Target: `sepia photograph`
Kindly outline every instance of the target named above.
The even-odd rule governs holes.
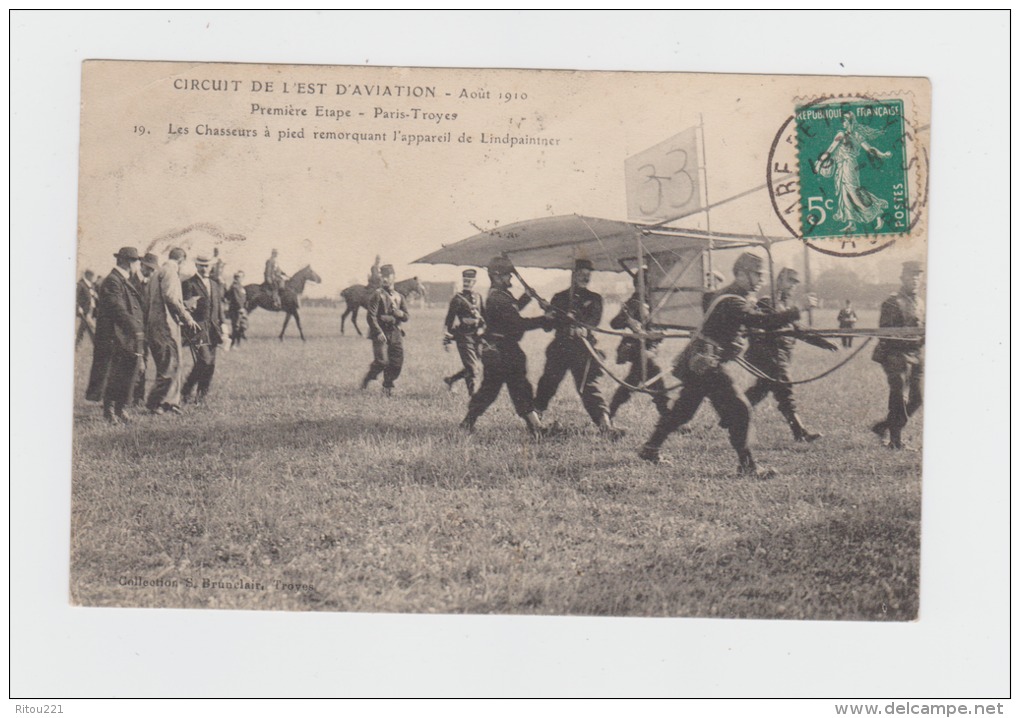
[[[46,512],[46,521],[12,513],[12,546],[47,532],[45,548],[12,556],[12,616],[42,614],[15,629],[23,643],[42,630],[75,637],[80,671],[39,672],[45,649],[33,646],[15,676],[26,695],[163,696],[632,696],[739,697],[937,694],[935,677],[957,676],[952,695],[993,696],[1009,660],[996,629],[980,629],[965,640],[991,669],[972,676],[919,659],[964,631],[951,591],[966,591],[972,612],[1001,619],[1005,587],[1000,537],[1008,537],[1008,453],[998,450],[1008,419],[985,416],[977,387],[1009,370],[965,353],[955,324],[963,278],[1004,274],[1002,252],[963,246],[962,226],[993,243],[992,216],[956,218],[970,204],[938,181],[961,181],[958,118],[925,62],[877,57],[866,42],[839,57],[761,64],[735,50],[711,63],[645,57],[588,60],[584,50],[530,63],[496,25],[546,38],[542,52],[573,31],[664,41],[667,19],[723,37],[726,13],[415,13],[253,13],[73,13],[104,40],[68,52],[59,63],[62,102],[33,116],[60,119],[60,180],[12,183],[12,265],[30,251],[13,237],[31,225],[64,286],[52,296],[54,369],[23,351],[16,299],[12,323],[12,427],[12,504]],[[847,29],[867,25],[861,14],[760,13],[763,33],[740,30],[750,45],[843,18]],[[251,39],[272,24],[310,36],[307,48],[252,48]],[[464,48],[395,42],[394,22],[408,34],[412,18],[434,37],[473,37]],[[97,674],[103,659],[131,666],[172,665],[133,683]],[[82,31],[47,14],[21,13],[22,26],[72,39]],[[327,53],[329,30],[346,18],[375,34],[344,27],[347,50]],[[31,382],[59,412],[19,411]],[[977,167],[986,200],[1009,192]],[[13,167],[34,165],[28,147],[11,149]],[[43,582],[45,599],[31,604],[29,575]],[[12,122],[28,128],[26,116],[12,93]],[[217,685],[208,668],[237,663]],[[45,90],[16,85],[45,108]],[[111,41],[119,21],[138,30]]]
[[[925,79],[417,69],[96,61],[83,64],[79,203],[80,339],[76,359],[70,590],[73,603],[92,606],[912,621],[918,614],[929,89]]]

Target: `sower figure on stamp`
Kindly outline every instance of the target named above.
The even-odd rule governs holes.
[[[497,398],[505,383],[516,413],[525,420],[529,431],[533,436],[543,436],[549,433],[534,408],[533,391],[527,376],[527,359],[519,344],[525,331],[542,328],[546,321],[544,317],[521,318],[520,312],[532,299],[526,294],[516,299],[510,292],[514,267],[511,261],[504,257],[495,257],[487,264],[491,287],[484,310],[485,330],[482,339],[482,360],[484,368],[480,388],[470,399],[467,414],[459,426],[466,431],[473,431],[477,420]]]
[[[889,388],[888,411],[886,418],[872,426],[872,431],[882,439],[889,433],[888,448],[897,449],[906,448],[902,441],[902,431],[909,419],[921,406],[923,391],[923,337],[914,339],[882,338],[873,352],[873,360],[881,364],[885,372]],[[903,327],[924,328],[924,304],[919,292],[923,270],[920,261],[906,261],[902,266],[900,290],[886,299],[881,306],[879,326],[884,328]]]
[[[715,295],[707,309],[701,326],[677,360],[674,371],[683,383],[680,395],[667,414],[660,419],[652,435],[639,452],[640,458],[655,463],[660,462],[660,448],[668,437],[693,418],[704,399],[709,399],[729,433],[730,442],[738,457],[738,474],[764,479],[774,478],[776,472],[759,468],[751,452],[751,409],[746,399],[737,389],[727,369],[728,363],[739,355],[742,349],[741,332],[746,328],[779,329],[800,318],[800,310],[795,307],[772,313],[762,312],[751,299],[763,283],[762,258],[746,252],[736,260],[733,268],[734,282]],[[809,307],[817,304],[813,297],[807,297]]]
[[[409,318],[404,297],[394,289],[395,271],[391,265],[383,265],[380,270],[382,286],[373,293],[368,302],[367,309],[367,319],[369,326],[369,336],[373,345],[373,361],[361,383],[361,389],[366,389],[370,382],[383,375],[383,393],[388,396],[392,394],[395,381],[400,375],[404,359],[402,324]]]
[[[86,334],[94,341],[95,329],[95,313],[97,302],[96,286],[94,281],[95,276],[92,270],[86,270],[76,286],[76,313],[79,320],[75,343],[76,349]]]
[[[858,321],[858,318],[850,299],[847,299],[844,306],[837,315],[837,320],[841,329],[853,329]],[[844,348],[851,348],[853,343],[853,336],[842,336],[841,343]]]
[[[794,345],[798,339],[830,351],[838,351],[838,347],[824,338],[803,330],[793,321],[784,328],[799,330],[796,335],[781,335],[765,332],[752,332],[749,336],[749,347],[745,356],[748,361],[771,379],[759,378],[744,394],[753,408],[772,392],[779,410],[791,428],[795,442],[812,442],[823,436],[819,433],[810,431],[804,426],[797,412],[789,371]],[[762,298],[757,302],[758,309],[767,314],[783,312],[790,308],[790,301],[794,290],[800,282],[798,273],[790,268],[782,268],[777,276],[775,306],[770,298]]]
[[[150,279],[146,287],[149,307],[146,324],[147,342],[154,361],[155,377],[146,401],[146,407],[152,414],[181,414],[181,369],[182,347],[181,324],[192,336],[201,329],[185,308],[180,277],[180,266],[187,257],[185,250],[176,246],[169,253],[169,258]]]
[[[281,309],[280,289],[284,288],[285,275],[278,265],[278,252],[275,248],[271,250],[271,256],[266,262],[264,272],[264,285],[271,295],[273,307],[277,310]]]
[[[123,409],[130,399],[137,375],[137,369],[144,349],[145,337],[142,301],[129,277],[139,271],[140,257],[135,247],[123,247],[115,254],[116,266],[108,273],[100,287],[93,358],[86,398],[91,401],[102,401],[104,418],[114,424],[131,421]]]
[[[159,260],[156,254],[150,252],[145,254],[141,261],[138,274],[132,275],[131,279],[140,296],[143,310],[143,323],[146,333],[146,339],[139,367],[138,374],[132,397],[135,407],[142,407],[145,402],[145,387],[147,368],[147,359],[150,347],[148,332],[149,297],[147,287],[148,283],[155,271],[159,269]]]
[[[222,327],[224,322],[223,291],[219,283],[210,276],[211,259],[200,255],[195,260],[197,273],[182,283],[182,291],[185,305],[191,308],[192,317],[199,326],[198,331],[189,338],[189,343],[192,348],[195,363],[182,388],[182,399],[185,403],[191,400],[192,391],[195,391],[197,401],[203,401],[208,393],[215,370],[216,348],[223,342]]]
[[[602,319],[603,303],[602,296],[586,288],[590,282],[593,266],[589,259],[577,259],[571,277],[571,287],[553,296],[547,315],[546,332],[555,328],[555,337],[546,350],[546,364],[536,389],[535,408],[541,415],[546,410],[567,372],[571,373],[585,409],[600,432],[611,438],[619,438],[622,432],[613,428],[607,405],[597,383],[602,374],[601,367],[593,359],[582,339],[594,345],[594,340],[589,330],[576,323],[596,327]]]
[[[665,380],[661,377],[662,371],[654,359],[661,340],[645,339],[644,371],[642,375],[640,340],[633,337],[624,337],[618,344],[616,362],[620,364],[631,363],[631,368],[623,382],[632,386],[639,384],[642,380],[655,379],[648,387],[656,393],[652,395],[652,400],[661,417],[668,411],[669,399],[665,392]],[[648,330],[650,309],[648,302],[643,302],[637,290],[640,279],[636,273],[634,279],[635,292],[624,304],[616,316],[611,320],[610,325],[613,329],[621,330],[630,329],[637,332]],[[621,384],[615,392],[609,404],[609,418],[613,419],[621,406],[631,398],[632,391]],[[645,272],[645,286],[648,287],[647,270],[641,270]]]
[[[462,364],[463,369],[443,380],[448,389],[452,390],[457,381],[463,379],[467,387],[468,395],[474,395],[476,388],[476,381],[482,372],[479,354],[479,344],[484,324],[484,302],[480,294],[473,289],[477,274],[476,269],[467,269],[462,272],[463,290],[452,298],[445,320],[444,347],[448,350],[450,344],[455,342]]]

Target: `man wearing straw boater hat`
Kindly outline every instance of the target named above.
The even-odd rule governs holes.
[[[198,401],[204,400],[208,393],[215,369],[216,349],[222,342],[222,327],[224,322],[223,291],[218,282],[210,276],[211,259],[205,255],[198,255],[194,261],[197,273],[182,283],[182,292],[185,305],[190,308],[192,316],[199,328],[189,339],[195,363],[182,388],[182,399],[185,403],[191,400],[193,389]]]
[[[87,400],[102,401],[104,418],[112,424],[127,423],[130,419],[123,409],[129,400],[137,375],[137,369],[144,351],[144,318],[142,301],[130,277],[139,271],[140,257],[135,247],[123,247],[115,254],[116,264],[103,281],[99,293],[93,361],[86,396]]]

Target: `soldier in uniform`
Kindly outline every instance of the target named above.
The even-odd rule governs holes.
[[[909,419],[922,404],[923,360],[923,337],[915,339],[882,338],[873,352],[873,360],[881,364],[885,372],[889,388],[888,411],[886,418],[872,426],[872,431],[883,440],[887,431],[889,435],[888,446],[893,449],[903,449],[902,431]],[[901,289],[886,299],[881,306],[879,326],[884,328],[899,327],[924,327],[924,304],[919,292],[923,269],[920,261],[907,261],[902,264]]]
[[[495,257],[487,264],[491,286],[484,312],[485,328],[482,343],[483,378],[479,389],[470,399],[466,416],[459,426],[466,431],[473,431],[477,420],[494,401],[505,383],[517,414],[524,419],[531,434],[539,437],[548,433],[534,407],[532,387],[527,377],[527,359],[519,344],[525,331],[544,327],[546,320],[543,316],[528,318],[521,317],[520,312],[531,300],[527,293],[516,299],[510,292],[514,267],[511,261],[504,257]]]
[[[618,364],[631,363],[631,368],[625,379],[625,383],[633,386],[642,381],[642,376],[647,380],[659,376],[662,372],[654,357],[662,340],[645,339],[645,367],[642,375],[640,340],[633,337],[624,337],[618,346],[616,360]],[[634,279],[635,292],[624,304],[616,316],[611,320],[610,325],[613,329],[622,330],[644,331],[648,328],[650,309],[648,303],[642,301],[637,290],[640,278],[635,272]],[[665,392],[665,381],[660,377],[651,383],[649,388],[658,393],[652,395],[652,400],[661,417],[668,411],[669,399]],[[620,407],[631,398],[631,390],[621,384],[615,392],[609,404],[609,413],[610,419],[614,418]],[[643,270],[646,278],[645,287],[649,286],[647,280],[647,270]]]
[[[278,249],[271,249],[271,256],[266,262],[264,272],[264,285],[271,296],[273,307],[278,310],[281,308],[280,290],[284,285],[284,274],[280,268],[278,262]]]
[[[850,299],[847,299],[844,306],[837,315],[837,320],[841,329],[853,329],[858,320],[857,315],[853,307]],[[841,343],[844,348],[851,348],[853,343],[853,336],[841,336]]]
[[[674,371],[684,384],[680,395],[667,414],[660,418],[652,435],[639,452],[639,458],[655,463],[660,462],[660,448],[668,437],[691,419],[706,397],[712,403],[729,433],[730,442],[738,457],[738,474],[763,479],[775,477],[775,471],[759,469],[751,453],[751,409],[746,399],[737,389],[726,365],[743,350],[740,335],[744,328],[779,329],[800,318],[800,309],[794,307],[770,313],[763,312],[752,300],[754,293],[763,285],[763,259],[746,251],[736,261],[733,268],[734,282],[715,295],[707,309],[702,324],[678,359]],[[809,305],[814,306],[815,300],[808,296]]]
[[[464,379],[469,395],[475,394],[477,376],[481,373],[479,353],[479,341],[484,325],[484,302],[480,294],[473,290],[476,280],[477,273],[475,269],[467,269],[462,272],[463,291],[455,295],[451,300],[445,322],[444,345],[447,349],[451,343],[455,343],[463,365],[461,371],[443,379],[448,389],[452,390],[456,381]]]
[[[383,377],[383,393],[388,396],[392,394],[394,383],[401,373],[404,358],[403,343],[403,332],[399,325],[407,321],[409,317],[404,297],[394,289],[395,270],[391,265],[385,265],[380,268],[381,286],[370,297],[367,306],[367,319],[369,326],[369,337],[373,343],[373,361],[361,383],[363,390],[382,373]]]
[[[246,339],[246,331],[248,322],[246,306],[247,298],[246,290],[244,286],[244,271],[236,271],[233,277],[233,281],[226,295],[228,306],[227,313],[231,323],[231,348],[239,346],[242,340]]]
[[[753,408],[772,392],[779,410],[791,428],[794,440],[800,442],[812,442],[822,437],[820,433],[810,431],[804,426],[797,412],[789,373],[794,345],[798,338],[810,344],[832,351],[838,351],[838,346],[815,334],[801,330],[796,335],[781,335],[765,332],[752,332],[749,336],[749,347],[745,355],[748,362],[776,381],[760,378],[744,394]],[[776,303],[774,307],[771,298],[761,298],[756,305],[766,315],[789,310],[792,294],[800,282],[798,272],[788,267],[780,270],[776,283]],[[783,328],[800,330],[794,321]]]
[[[585,409],[600,432],[617,439],[622,433],[612,427],[608,408],[597,383],[602,374],[601,368],[583,344],[582,337],[595,345],[589,329],[579,326],[575,322],[594,327],[600,323],[603,310],[602,296],[586,288],[591,279],[593,266],[589,259],[577,259],[571,277],[571,286],[553,296],[545,327],[546,331],[555,330],[555,337],[546,349],[546,365],[538,383],[534,405],[540,414],[545,411],[567,372],[571,373]]]

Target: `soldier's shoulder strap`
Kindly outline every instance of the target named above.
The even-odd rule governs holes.
[[[747,299],[737,294],[729,293],[723,293],[714,296],[704,313],[701,323],[693,336],[700,336],[708,320],[717,307],[726,299],[736,299],[743,302]]]

